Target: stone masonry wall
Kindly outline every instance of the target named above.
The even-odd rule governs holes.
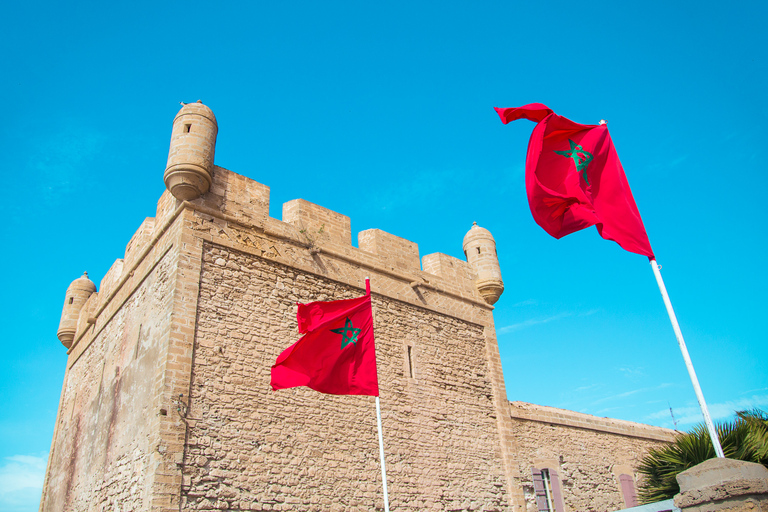
[[[374,401],[373,397],[324,395],[305,388],[270,391],[270,368],[278,354],[297,339],[295,303],[356,297],[361,289],[226,247],[206,242],[204,249],[190,399],[188,445],[183,464],[182,508],[186,510],[370,510],[383,508]],[[389,493],[393,510],[507,510],[508,502],[490,380],[483,326],[373,293],[373,303]]]
[[[510,414],[513,420],[513,430],[518,441],[517,461],[523,481],[523,488],[529,512],[537,512],[531,468],[555,470],[560,480],[566,512],[609,512],[626,508],[619,481],[620,474],[627,474],[632,477],[637,489],[637,476],[635,468],[648,449],[672,440],[677,433],[672,430],[607,418],[601,418],[565,410],[520,402],[510,402]]]
[[[106,313],[102,316],[102,322],[88,328],[70,354],[43,497],[40,511],[99,510],[149,510],[149,488],[146,484],[152,475],[152,424],[147,419],[158,414],[152,389],[158,360],[163,355],[168,315],[172,294],[172,276],[175,264],[171,253],[166,252],[159,262],[113,315]],[[100,295],[104,297],[110,290],[104,289]]]

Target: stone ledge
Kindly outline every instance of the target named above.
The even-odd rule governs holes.
[[[672,442],[679,433],[674,430],[622,420],[607,418],[602,418],[587,414],[551,407],[537,405],[519,401],[511,401],[510,406],[510,414],[513,419],[525,420],[609,433],[664,442]]]
[[[699,510],[699,506],[707,504],[707,510],[717,511],[746,510],[754,508],[761,511],[760,505],[768,505],[768,470],[760,464],[724,458],[713,458],[677,474],[677,478],[681,491],[674,499],[675,506],[685,510],[695,506],[694,510]]]

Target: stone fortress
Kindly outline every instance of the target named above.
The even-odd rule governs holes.
[[[97,288],[86,275],[73,281],[66,293],[58,337],[67,350],[68,359],[41,502],[40,511],[125,511],[240,510],[357,511],[384,510],[373,397],[324,395],[303,387],[273,392],[270,388],[270,367],[282,350],[298,338],[294,303],[351,298],[363,294],[367,275],[371,282],[390,505],[393,511],[611,511],[634,505],[637,476],[633,468],[649,447],[672,440],[675,431],[525,403],[507,401],[491,306],[504,290],[492,233],[474,224],[463,240],[466,262],[440,253],[420,257],[417,244],[377,229],[359,232],[357,249],[351,244],[350,218],[298,198],[283,205],[282,221],[269,217],[269,187],[213,164],[218,125],[212,111],[200,102],[185,105],[174,119],[165,182],[155,216],[145,219]]]

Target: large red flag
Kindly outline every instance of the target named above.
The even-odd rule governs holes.
[[[582,125],[556,114],[543,104],[534,103],[517,108],[495,108],[504,124],[519,119],[527,119],[537,122],[529,142],[526,164],[526,186],[530,208],[536,222],[551,235],[558,239],[573,232],[595,225],[600,235],[605,239],[612,240],[628,251],[654,258],[648,237],[606,125]]]
[[[271,371],[271,385],[274,390],[302,386],[306,386],[325,394],[379,396],[370,293],[356,299],[298,304],[297,318],[300,333],[307,333],[279,355]]]

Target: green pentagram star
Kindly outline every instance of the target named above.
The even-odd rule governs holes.
[[[584,150],[582,146],[569,139],[570,146],[570,150],[566,151],[560,151],[554,150],[555,153],[562,156],[573,159],[577,169],[577,172],[583,172],[583,176],[588,186],[589,184],[586,169],[593,158],[592,154]]]
[[[345,327],[336,329],[331,329],[330,331],[335,333],[342,334],[343,338],[342,339],[341,349],[343,350],[347,345],[351,343],[356,346],[357,338],[362,329],[358,328],[354,328],[351,321],[348,316],[346,319]]]

